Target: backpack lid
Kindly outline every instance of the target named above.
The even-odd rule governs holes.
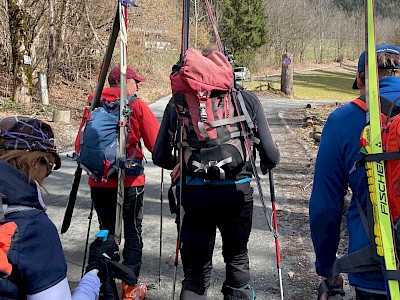
[[[209,92],[213,90],[226,91],[231,89],[233,85],[233,74],[232,67],[226,57],[221,52],[215,51],[210,52],[207,56],[203,56],[201,52],[195,49],[191,48],[186,51],[183,63],[178,72],[173,73],[170,77],[172,92],[175,94],[192,90],[204,92]]]

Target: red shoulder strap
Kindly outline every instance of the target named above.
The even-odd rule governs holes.
[[[358,99],[353,100],[352,103],[353,103],[359,107],[364,111],[366,111],[366,102],[362,101],[363,100],[356,98]]]
[[[358,99],[352,100],[354,101],[350,102],[356,105],[364,111],[366,111],[366,102],[363,101],[363,100],[356,98]],[[382,112],[381,114],[381,120],[382,122],[386,122],[387,117]]]

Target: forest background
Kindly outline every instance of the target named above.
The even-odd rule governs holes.
[[[27,106],[39,102],[37,82],[39,72],[46,72],[51,104],[55,103],[70,107],[82,106],[88,93],[94,88],[98,76],[100,64],[106,48],[118,1],[104,0],[99,1],[57,0],[0,0],[0,105]],[[292,53],[294,66],[309,64],[321,64],[346,60],[356,60],[364,48],[364,0],[211,0],[210,2],[222,41],[233,53],[236,65],[246,65],[253,74],[264,75],[271,69],[279,69],[283,53]],[[129,7],[128,46],[128,63],[150,80],[141,91],[143,98],[150,102],[170,93],[169,76],[172,66],[179,59],[181,31],[181,0],[136,0],[137,8]],[[400,44],[399,0],[375,0],[377,15],[377,42]],[[200,49],[214,40],[211,26],[203,0],[191,0],[190,29],[189,46]],[[119,48],[117,44],[114,53],[112,66],[119,64]]]

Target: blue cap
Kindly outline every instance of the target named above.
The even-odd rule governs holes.
[[[390,44],[379,44],[377,45],[376,46],[376,52],[377,56],[382,53],[392,53],[398,55],[400,55],[400,47],[395,46]],[[358,72],[360,73],[365,71],[365,56],[366,58],[365,51],[361,53],[361,54],[358,61]],[[378,66],[379,69],[386,69],[384,68],[391,69],[400,69],[400,66],[389,66],[391,67]],[[356,79],[353,84],[353,89],[358,89],[357,83]]]

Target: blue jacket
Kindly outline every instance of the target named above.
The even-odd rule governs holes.
[[[367,181],[364,167],[357,168],[355,172],[349,175],[350,170],[353,166],[354,162],[362,158],[360,151],[359,141],[361,133],[366,124],[366,116],[364,111],[354,104],[348,103],[332,112],[324,126],[315,166],[314,183],[309,205],[311,235],[316,256],[316,270],[319,275],[327,277],[335,259],[340,237],[340,228],[344,199],[349,186],[353,194],[350,205],[346,214],[349,242],[348,252],[351,253],[369,244],[368,237],[361,220],[354,197],[358,198],[366,215],[367,187]],[[349,273],[350,284],[359,287],[380,290],[386,290],[381,272],[366,272],[364,273]],[[400,78],[392,77],[386,77],[379,81],[380,94],[392,101],[400,95]]]
[[[38,193],[36,185],[28,182],[27,176],[9,164],[0,159],[0,193],[4,194],[6,198],[3,202],[4,204],[29,206],[36,209],[11,213],[6,216],[5,222],[13,221],[17,224],[19,233],[17,241],[9,252],[8,257],[13,269],[12,273],[8,278],[0,280],[0,299],[25,299],[26,295],[36,294],[45,290],[57,284],[66,277],[67,267],[59,237],[55,226],[44,211],[38,199]]]

